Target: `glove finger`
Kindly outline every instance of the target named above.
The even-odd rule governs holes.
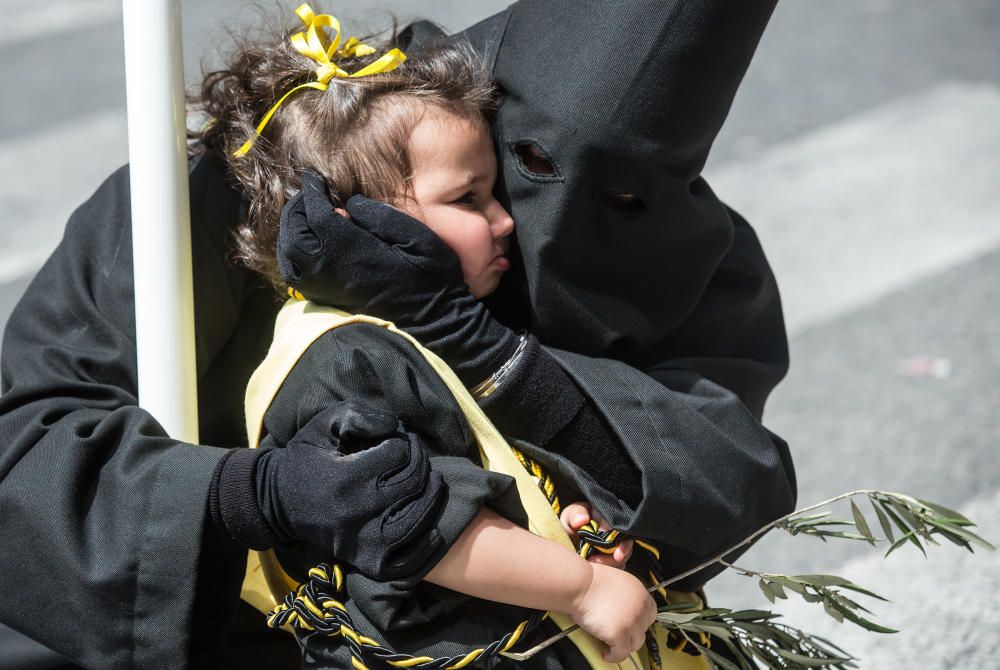
[[[406,437],[394,437],[371,445],[370,441],[362,440],[366,445],[357,450],[356,445],[350,447],[347,442],[342,443],[342,449],[351,449],[352,453],[344,457],[350,459],[351,465],[359,471],[369,473],[368,479],[364,483],[364,487],[367,492],[367,503],[374,509],[384,509],[387,504],[398,499],[421,487],[423,482],[417,481],[403,482],[404,486],[383,487],[384,480],[399,472],[410,469],[413,458],[412,451]]]
[[[358,195],[354,195],[347,201],[346,208],[355,224],[365,229],[384,243],[403,252],[412,263],[426,270],[438,273],[460,267],[457,256],[434,232],[423,223],[393,206]]]
[[[409,544],[432,529],[437,519],[437,513],[444,501],[447,489],[442,476],[437,472],[430,472],[425,485],[419,493],[408,500],[402,500],[388,510],[383,518],[381,531],[384,544],[396,551]]]
[[[322,177],[312,172],[302,174],[302,189],[285,204],[280,217],[277,250],[277,261],[282,279],[309,299],[324,304],[344,306],[351,275],[364,275],[372,270],[368,264],[382,244],[378,239],[337,212],[327,192],[325,182]]]
[[[378,486],[387,491],[391,490],[393,495],[404,496],[405,491],[423,487],[430,471],[430,462],[423,443],[415,433],[406,433],[405,438],[408,447],[406,463],[393,469],[385,468],[378,481]]]
[[[402,435],[402,425],[396,416],[357,400],[349,400],[336,403],[318,413],[307,422],[298,433],[299,438],[303,439],[320,448],[329,448],[344,455],[367,450],[382,444],[387,438]],[[404,451],[391,461],[397,467],[402,467],[408,461],[409,456],[405,449],[400,451]]]
[[[281,277],[286,283],[293,284],[301,279],[304,265],[308,264],[312,256],[322,251],[322,243],[309,224],[306,213],[304,192],[301,191],[287,201],[282,209],[279,222],[278,248],[277,259]]]
[[[399,579],[408,577],[416,573],[433,561],[435,556],[442,552],[445,547],[444,539],[436,528],[432,528],[430,531],[415,538],[412,542],[404,544],[387,554],[386,562],[381,571],[387,579]]]

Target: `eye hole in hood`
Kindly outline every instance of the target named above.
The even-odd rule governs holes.
[[[557,181],[562,180],[562,176],[559,172],[554,162],[548,153],[533,140],[518,140],[510,144],[511,151],[516,158],[518,170],[528,178],[545,181]]]
[[[593,190],[594,197],[604,207],[614,214],[638,214],[644,212],[647,207],[644,199],[637,193],[616,188],[598,187]]]

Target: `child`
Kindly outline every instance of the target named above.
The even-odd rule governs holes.
[[[365,247],[324,249],[327,231],[352,216],[362,223],[387,216],[382,200],[421,221],[453,251],[458,268],[474,299],[490,295],[510,265],[505,253],[514,222],[492,194],[497,169],[486,117],[493,96],[486,77],[460,48],[422,53],[401,67],[402,55],[392,50],[379,59],[366,58],[376,52],[354,41],[325,43],[322,26],[338,27],[334,19],[299,10],[310,30],[278,43],[246,46],[228,70],[208,75],[204,87],[205,108],[215,120],[200,139],[232,156],[231,168],[250,198],[249,215],[238,242],[241,259],[276,282],[295,280],[302,270],[286,258],[281,278],[275,256],[278,212],[282,212],[282,239],[298,224],[297,246],[313,244],[312,254],[365,254]],[[610,645],[604,659],[617,662],[642,645],[644,632],[654,619],[655,605],[640,582],[629,573],[586,561],[485,508],[486,503],[513,518],[523,518],[508,481],[476,466],[475,444],[447,389],[433,370],[400,338],[376,326],[355,325],[326,333],[307,350],[289,374],[264,417],[265,445],[283,446],[321,409],[340,400],[362,398],[396,415],[427,442],[435,469],[443,474],[451,492],[437,528],[451,547],[423,579],[381,584],[354,572],[348,576],[349,608],[362,632],[383,638],[399,651],[434,656],[454,655],[498,637],[524,619],[522,610],[482,601],[568,612],[579,625]],[[346,664],[346,646],[336,639],[310,633],[303,638],[306,663]],[[287,571],[300,579],[315,558],[304,546],[278,552]],[[587,667],[582,658],[566,646],[558,646],[536,667]],[[264,107],[281,91],[287,92],[270,111]],[[413,244],[433,244],[432,236],[412,240]],[[344,209],[332,206],[356,194]],[[495,386],[503,380],[495,374],[486,379]],[[521,344],[508,360],[515,361],[524,348]]]

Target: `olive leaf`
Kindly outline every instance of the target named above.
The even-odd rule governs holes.
[[[875,545],[875,538],[870,529],[865,518],[861,511],[853,500],[851,500],[850,505],[855,524],[860,534],[866,538],[866,541],[873,546]]]
[[[834,668],[846,670],[857,667],[852,657],[834,644],[778,621],[780,615],[764,610],[749,610],[733,611],[716,608],[709,613],[699,612],[692,618],[679,621],[675,612],[660,612],[657,620],[669,630],[678,631],[686,642],[704,656],[712,667],[724,670],[757,670],[761,667],[786,670],[801,668]],[[707,644],[698,635],[706,631],[713,636]],[[719,654],[719,644],[730,652],[729,657]]]
[[[894,542],[894,536],[892,527],[886,514],[880,507],[876,499],[870,499],[870,504],[875,512],[886,539],[891,542]]]

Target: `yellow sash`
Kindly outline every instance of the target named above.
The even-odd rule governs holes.
[[[485,415],[454,373],[441,359],[391,323],[364,315],[353,315],[306,301],[289,300],[278,314],[273,341],[267,356],[251,377],[245,399],[247,431],[251,448],[258,447],[265,413],[288,374],[311,344],[329,330],[351,323],[366,323],[381,326],[407,340],[423,355],[450,389],[478,443],[484,468],[513,477],[532,532],[574,550],[554,511],[535,481],[516,458],[508,444]],[[286,594],[298,586],[281,569],[272,552],[251,552],[243,587],[242,598],[260,611],[269,613]],[[610,664],[602,659],[604,644],[581,630],[568,636],[594,669],[632,668],[632,663]],[[706,659],[668,650],[662,627],[656,627],[664,670],[705,670],[709,667]],[[552,612],[551,619],[563,630],[574,623],[566,614]],[[632,656],[643,668],[650,667],[643,649]]]

